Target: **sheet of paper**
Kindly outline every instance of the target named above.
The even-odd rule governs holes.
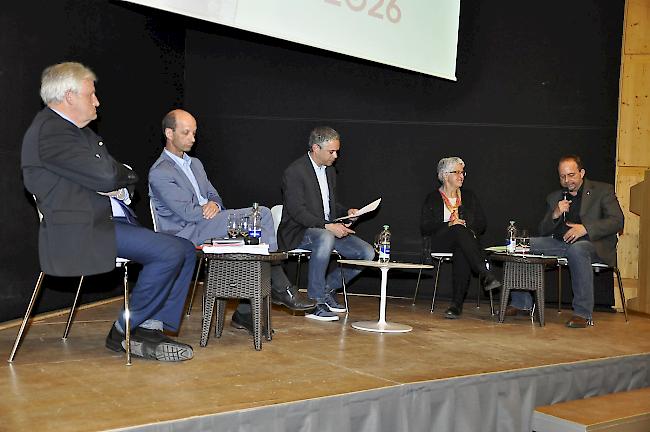
[[[376,210],[381,202],[381,198],[378,198],[378,199],[370,203],[358,210],[355,214],[338,218],[333,221],[336,222],[345,220],[358,217]]]

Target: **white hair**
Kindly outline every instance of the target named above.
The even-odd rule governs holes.
[[[85,80],[97,81],[97,78],[93,71],[81,64],[76,62],[64,62],[47,67],[42,73],[41,82],[40,95],[44,103],[47,105],[51,103],[58,103],[62,102],[65,96],[66,92],[71,91],[78,94],[81,89],[82,83]]]
[[[444,180],[444,175],[452,171],[455,167],[455,165],[460,164],[464,169],[465,163],[461,158],[457,157],[448,157],[440,160],[437,167],[437,172],[438,178],[442,183]]]

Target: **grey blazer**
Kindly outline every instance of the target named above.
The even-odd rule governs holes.
[[[39,255],[41,270],[48,274],[59,276],[75,276],[96,274],[110,271],[115,268],[116,244],[109,197],[96,193],[113,191],[137,182],[136,174],[111,157],[103,140],[88,127],[79,128],[46,107],[36,115],[24,136],[21,153],[21,165],[25,187],[36,196],[38,206],[43,215],[39,231]]]
[[[585,179],[583,183],[582,201],[580,211],[581,220],[587,231],[589,238],[594,245],[599,256],[607,265],[616,265],[616,255],[617,233],[623,230],[624,222],[624,216],[612,185],[605,183]],[[563,190],[557,190],[547,196],[547,211],[539,226],[540,235],[545,236],[551,235],[556,227],[563,222],[562,218],[552,220],[552,213],[557,204],[563,197]]]
[[[283,205],[282,218],[278,230],[278,245],[281,250],[289,250],[297,247],[301,241],[307,228],[324,228],[325,224],[329,222],[324,219],[324,212],[319,184],[314,170],[308,155],[305,154],[294,162],[285,170],[282,183]],[[335,167],[326,167],[326,175],[328,182],[330,205],[330,220],[347,214],[347,208],[338,203],[336,197],[336,172]]]
[[[204,240],[201,228],[205,225],[202,208],[199,204],[193,186],[181,168],[164,151],[151,167],[149,173],[149,194],[158,217],[159,231],[179,236],[187,239],[198,245]],[[205,169],[199,159],[192,157],[190,167],[197,181],[201,194],[210,201],[218,203],[223,211],[225,208],[221,198],[217,191],[208,179]]]

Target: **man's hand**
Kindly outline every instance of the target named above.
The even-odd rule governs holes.
[[[347,221],[343,224],[347,227],[350,227],[352,224],[358,220],[358,217],[354,217],[347,219]],[[350,208],[352,209],[348,209],[347,214],[349,216],[351,216],[357,213],[359,210],[355,208]]]
[[[216,202],[210,201],[209,202],[205,204],[202,206],[204,219],[212,219],[216,214],[220,212],[221,208],[220,207]]]
[[[570,227],[563,237],[563,240],[568,243],[573,243],[588,233],[584,225],[580,224],[571,223],[567,222],[566,225]]]
[[[338,238],[342,238],[355,233],[355,232],[344,225],[339,223],[328,223],[330,224],[325,224],[325,229],[329,230],[331,232]]]
[[[564,200],[559,201],[557,205],[553,211],[552,217],[555,221],[556,220],[564,213],[568,212],[570,208],[570,205],[572,201],[570,200],[562,199]]]

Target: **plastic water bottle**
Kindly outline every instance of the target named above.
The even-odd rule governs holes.
[[[261,221],[261,212],[259,208],[259,205],[256,201],[253,205],[253,209],[250,216],[248,228],[248,237],[251,239],[257,239],[255,240],[251,240],[251,244],[259,244],[262,232]]]
[[[506,232],[506,251],[510,254],[515,252],[516,244],[516,238],[517,230],[515,226],[515,220],[510,220]]]
[[[384,225],[382,230],[379,234],[377,240],[378,254],[379,256],[378,261],[382,263],[390,262],[390,248],[391,234],[389,230],[389,225]]]

